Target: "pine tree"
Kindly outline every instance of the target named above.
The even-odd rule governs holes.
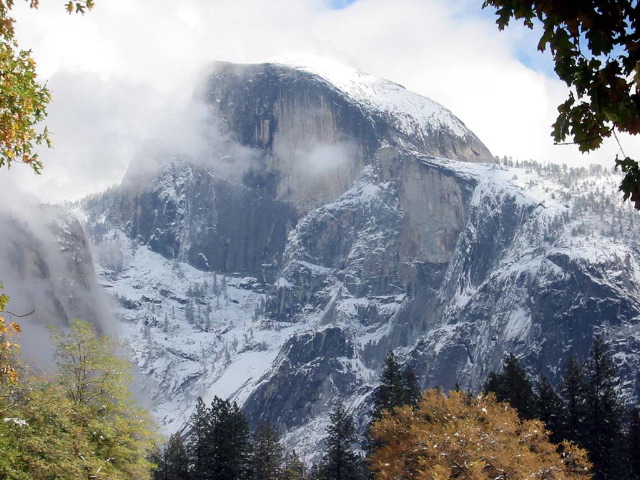
[[[391,350],[387,355],[385,359],[379,387],[374,393],[373,398],[373,406],[372,415],[373,419],[378,419],[382,417],[382,413],[386,410],[390,411],[394,408],[404,405],[408,395],[405,389],[403,374],[394,354]]]
[[[483,388],[484,393],[493,392],[497,400],[503,402],[508,402],[511,406],[517,410],[522,419],[529,420],[535,418],[536,414],[535,408],[537,403],[531,382],[525,370],[521,368],[518,358],[511,353],[507,358],[504,363],[502,372],[498,374],[492,372],[489,377]]]
[[[252,449],[250,431],[245,416],[235,403],[215,397],[209,411],[211,428],[209,440],[211,442],[210,457],[206,460],[209,466],[208,477],[215,480],[237,480],[249,478],[251,473],[251,463]]]
[[[250,431],[243,413],[234,402],[232,405],[229,401],[214,397],[210,407],[207,409],[202,399],[198,400],[195,413],[192,415],[187,447],[192,466],[191,470],[195,480],[236,480],[250,478],[252,448]]]
[[[189,465],[189,458],[184,444],[179,434],[172,434],[167,443],[157,456],[157,468],[154,473],[154,480],[190,480]]]
[[[564,370],[562,381],[560,388],[560,393],[563,405],[562,410],[562,417],[561,438],[578,443],[582,445],[586,434],[583,428],[583,423],[585,414],[584,395],[584,379],[581,367],[575,357],[571,357]]]
[[[620,478],[622,470],[621,446],[622,430],[622,405],[616,389],[619,383],[617,371],[607,345],[601,336],[597,336],[594,340],[590,355],[583,368],[585,380],[585,419],[586,435],[583,442],[589,452],[590,458],[594,465],[595,480]]]
[[[278,434],[270,424],[265,422],[260,422],[254,435],[254,443],[252,467],[253,478],[256,480],[281,480],[283,473],[283,465],[284,461],[283,448],[280,443]]]
[[[219,292],[217,276],[216,273],[213,273],[212,282],[212,292],[214,296],[218,296]]]
[[[185,309],[185,317],[186,321],[190,324],[194,324],[195,320],[194,306],[193,302],[190,298],[187,302]]]
[[[407,366],[403,372],[403,405],[408,405],[416,408],[421,398],[421,392],[415,372],[410,366]]]
[[[537,386],[537,406],[538,418],[545,423],[546,428],[551,432],[550,439],[555,443],[559,443],[562,439],[562,401],[546,377],[543,376]]]
[[[194,478],[199,480],[206,478],[207,462],[211,447],[210,443],[210,418],[205,404],[202,398],[198,398],[195,410],[190,419],[189,426],[189,433],[187,437],[187,450],[190,461],[190,470],[194,473]]]
[[[322,476],[323,480],[363,480],[364,464],[360,456],[355,453],[352,446],[356,442],[355,427],[352,416],[348,414],[343,403],[339,401],[330,415],[331,424],[326,429],[327,435],[325,439],[326,447],[326,451],[323,460],[324,467]]]

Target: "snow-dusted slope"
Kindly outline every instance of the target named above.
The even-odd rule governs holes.
[[[594,331],[604,331],[618,345],[616,357],[625,376],[625,393],[630,398],[639,392],[632,373],[640,361],[634,342],[640,342],[638,292],[640,284],[639,246],[630,236],[639,228],[634,212],[616,202],[619,176],[602,169],[571,172],[532,164],[522,168],[468,164],[413,154],[381,151],[372,167],[364,170],[352,187],[335,201],[308,213],[290,233],[279,279],[271,285],[249,278],[197,270],[185,263],[167,259],[128,239],[118,228],[105,231],[102,222],[95,249],[103,285],[119,302],[117,314],[141,372],[146,375],[155,413],[168,433],[182,427],[200,395],[207,401],[217,394],[242,403],[253,422],[265,417],[279,426],[293,445],[305,439],[312,452],[333,401],[341,396],[355,412],[366,413],[368,395],[375,384],[383,353],[392,348],[416,368],[424,386],[460,384],[477,390],[490,370],[498,368],[505,352],[518,352],[532,372],[556,378],[567,354],[585,355]],[[401,174],[392,180],[383,172],[391,160],[417,168],[427,183],[433,174],[455,180],[464,190],[465,217],[448,257],[412,250],[413,260],[402,259],[403,227],[410,205],[402,193]],[[114,261],[114,251],[123,253]]]
[[[300,326],[279,327],[263,317],[265,295],[261,286],[254,277],[238,278],[198,270],[185,263],[168,260],[144,247],[140,247],[116,229],[105,233],[95,247],[99,275],[103,287],[113,298],[121,332],[144,379],[145,390],[154,407],[154,412],[168,434],[185,425],[198,396],[210,403],[214,395],[243,402],[271,366],[280,348],[288,336],[299,330]]]
[[[470,133],[462,122],[447,109],[430,99],[407,90],[401,85],[324,58],[308,55],[288,55],[270,59],[268,63],[289,67],[315,75],[325,80],[328,84],[342,92],[351,101],[367,110],[383,112],[388,115],[402,132],[409,136],[424,136],[426,132],[445,128],[460,137],[464,137]]]

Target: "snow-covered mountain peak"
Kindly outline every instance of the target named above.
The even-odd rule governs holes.
[[[225,155],[228,149],[212,148],[209,158],[228,158],[229,169],[214,170],[209,164],[185,165],[177,162],[132,188],[128,184],[86,201],[82,206],[102,285],[116,300],[115,312],[141,373],[146,377],[155,412],[168,433],[182,427],[200,396],[209,402],[215,394],[239,402],[252,424],[270,420],[291,446],[307,443],[315,450],[335,399],[341,398],[365,430],[369,402],[385,356],[391,349],[418,374],[421,387],[466,388],[478,392],[490,372],[501,367],[505,352],[517,354],[530,373],[558,381],[568,356],[586,357],[594,332],[609,331],[628,399],[640,397],[640,261],[639,225],[636,213],[618,203],[619,175],[601,167],[577,169],[528,161],[496,160],[482,142],[446,109],[393,83],[323,59],[297,56],[259,64],[216,63],[202,90],[203,99],[219,119],[224,137],[256,159],[244,170],[243,155]]]
[[[464,137],[468,132],[464,124],[448,110],[433,100],[407,90],[403,85],[369,74],[343,64],[324,58],[311,55],[296,54],[276,57],[265,62],[292,68],[318,76],[339,90],[346,96],[359,105],[385,113],[398,120],[400,130],[409,135],[424,135],[424,130],[445,127],[457,136]]]

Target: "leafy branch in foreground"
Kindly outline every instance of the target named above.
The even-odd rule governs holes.
[[[559,116],[553,125],[552,136],[557,144],[569,138],[584,152],[595,150],[600,147],[604,139],[613,135],[618,142],[616,131],[637,135],[640,131],[640,37],[637,29],[640,22],[640,7],[637,1],[625,0],[597,0],[568,2],[540,0],[484,0],[483,8],[491,6],[496,8],[498,26],[501,31],[514,19],[523,21],[524,25],[532,29],[537,24],[541,25],[542,33],[537,47],[541,52],[549,48],[553,56],[556,74],[571,88],[567,100],[558,107]],[[626,174],[620,186],[625,200],[630,199],[636,209],[640,209],[640,175],[638,162],[626,155],[620,145],[622,159],[616,157],[616,165]]]
[[[6,381],[15,382],[18,376],[14,365],[14,361],[19,345],[12,338],[21,331],[20,326],[14,322],[7,322],[1,314],[4,313],[10,297],[3,293],[0,293],[0,382]],[[0,288],[2,288],[1,283]]]
[[[49,133],[46,127],[40,129],[39,124],[45,119],[47,106],[51,100],[51,94],[45,85],[39,83],[36,71],[36,64],[31,55],[31,51],[21,49],[15,37],[14,18],[10,15],[14,4],[14,0],[0,0],[0,167],[5,166],[10,168],[13,162],[28,164],[37,174],[42,170],[42,164],[36,151],[36,146],[43,144],[51,148]],[[68,12],[84,13],[94,7],[94,0],[74,0],[66,3],[65,7]],[[38,0],[27,0],[31,8],[38,8]]]
[[[475,396],[462,392],[450,392],[448,397],[438,390],[429,390],[424,392],[417,411],[410,407],[403,407],[384,413],[381,419],[373,423],[370,434],[380,447],[368,458],[376,480],[408,480],[417,478],[440,479],[469,478],[477,479],[518,478],[533,478],[586,480],[590,478],[590,464],[585,451],[568,442],[564,442],[558,447],[550,442],[543,424],[537,420],[521,420],[514,409],[504,403],[497,402],[493,394]]]

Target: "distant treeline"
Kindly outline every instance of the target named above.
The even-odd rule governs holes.
[[[581,364],[572,358],[566,366],[560,384],[555,388],[543,377],[535,386],[514,355],[508,355],[501,372],[491,374],[481,393],[477,395],[457,389],[446,395],[436,389],[420,393],[416,376],[410,368],[402,368],[392,352],[387,355],[379,385],[372,393],[371,423],[365,436],[358,438],[352,417],[342,402],[336,402],[325,431],[324,447],[317,463],[308,465],[296,450],[285,451],[276,430],[267,423],[261,423],[252,434],[244,415],[235,403],[216,397],[208,408],[200,399],[188,427],[182,434],[175,433],[153,459],[157,466],[155,480],[383,480],[469,478],[485,479],[538,477],[552,479],[640,479],[640,417],[637,408],[625,408],[617,389],[619,380],[611,355],[603,338],[597,337],[587,360]]]

